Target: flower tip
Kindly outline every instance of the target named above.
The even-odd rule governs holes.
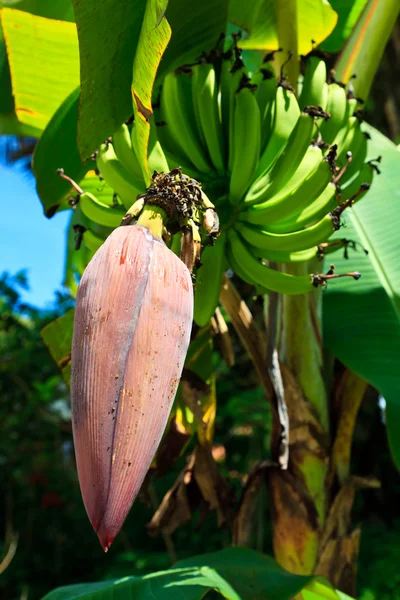
[[[109,536],[105,536],[103,532],[97,532],[98,538],[103,549],[105,553],[107,553],[113,542],[115,538],[110,538]]]

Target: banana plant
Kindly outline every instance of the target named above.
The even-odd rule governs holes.
[[[67,10],[62,21],[29,12],[29,4],[1,10],[4,75],[13,96],[4,115],[5,131],[39,138],[32,161],[38,192],[47,218],[59,210],[71,210],[65,281],[77,295],[73,341],[70,316],[43,334],[57,360],[57,332],[69,330],[72,351],[70,367],[75,448],[81,488],[87,512],[105,551],[117,535],[161,443],[160,453],[173,425],[185,432],[180,454],[194,435],[199,445],[190,458],[188,470],[196,477],[201,461],[207,464],[215,489],[214,496],[196,480],[203,497],[222,517],[226,487],[210,454],[215,401],[198,402],[192,380],[182,382],[173,405],[182,373],[194,316],[193,345],[207,330],[222,331],[220,303],[252,360],[264,388],[272,415],[271,462],[260,462],[243,487],[239,508],[231,520],[234,545],[249,545],[249,518],[266,480],[272,511],[274,555],[288,580],[276,583],[277,596],[265,584],[252,597],[216,557],[191,563],[184,588],[188,598],[200,598],[211,588],[226,598],[345,598],[345,592],[354,595],[360,531],[352,528],[350,515],[356,489],[378,484],[350,473],[350,448],[358,410],[369,382],[385,394],[394,418],[389,427],[394,458],[399,458],[396,390],[400,384],[387,369],[373,370],[374,351],[356,360],[355,353],[379,340],[378,328],[369,328],[371,289],[383,293],[396,338],[389,350],[399,353],[398,288],[399,266],[393,259],[395,236],[384,245],[373,233],[380,221],[373,198],[387,181],[380,173],[380,155],[399,166],[398,149],[363,121],[363,106],[400,8],[394,0],[356,2],[351,13],[325,0],[256,1],[250,9],[237,0],[195,1],[116,0],[100,5],[93,0],[73,0],[75,23]],[[145,579],[110,583],[133,588],[142,598],[153,586],[164,595],[186,566]],[[257,324],[234,286],[250,285],[264,301],[264,328]],[[203,397],[212,398],[213,374],[205,374],[189,348],[190,367],[203,385]],[[232,549],[229,560],[243,565],[243,578],[251,578],[249,563],[268,559]],[[342,306],[349,334],[338,336],[337,306]],[[351,254],[351,264],[341,257],[356,247],[368,247],[368,257]],[[395,227],[398,210],[381,198],[391,216],[385,228]],[[339,378],[333,379],[334,356],[345,365]],[[161,503],[158,515],[168,512],[171,493]],[[341,228],[350,222],[352,238],[346,239]],[[83,590],[95,596],[104,585]],[[360,342],[355,324],[366,332]],[[47,72],[39,69],[46,54]],[[323,262],[331,255],[337,266]],[[338,58],[323,51],[341,51]],[[184,476],[175,484],[182,490]]]

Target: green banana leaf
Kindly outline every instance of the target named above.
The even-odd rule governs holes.
[[[43,130],[56,110],[63,101],[79,83],[79,59],[76,28],[74,24],[63,21],[51,20],[25,12],[9,8],[2,8],[0,13],[2,26],[12,78],[12,91],[15,103],[15,111],[19,122],[34,128],[39,132]]]
[[[338,13],[338,21],[336,26],[330,35],[322,42],[321,47],[324,51],[335,53],[340,51],[344,43],[351,33],[358,19],[368,0],[330,0],[331,7]]]
[[[78,145],[81,157],[85,159],[132,114],[132,104],[131,87],[133,62],[138,45],[141,28],[146,6],[146,0],[116,0],[100,3],[96,0],[73,0],[78,31],[81,68],[81,104],[78,128]]]
[[[3,115],[12,114],[14,111],[14,103],[12,95],[11,80],[10,72],[7,55],[5,42],[3,32],[0,25],[0,87],[1,91],[0,102],[0,114]],[[0,135],[2,132],[0,128]]]
[[[1,92],[0,99],[0,135],[15,135],[30,136],[34,137],[40,135],[36,129],[20,123],[15,114],[14,98],[12,94],[11,79],[10,71],[4,38],[1,25],[0,26],[0,88]],[[0,2],[0,9],[5,7],[14,8],[35,14],[40,16],[62,20],[74,21],[73,9],[70,0],[9,0]]]
[[[327,581],[322,578],[317,577],[309,583],[301,593],[300,596],[303,600],[352,600],[349,596],[338,590],[335,590]]]
[[[248,5],[241,0],[231,0],[229,4],[229,20],[236,25],[240,26],[248,35],[239,43],[243,47],[269,51],[278,49],[279,45],[277,27],[278,12],[282,11],[283,15],[288,14],[288,10],[293,4],[297,15],[297,51],[298,55],[309,53],[315,44],[320,44],[334,29],[337,19],[337,15],[327,0],[285,0],[278,3],[274,0],[255,0],[250,11]],[[286,18],[286,27],[291,28],[291,23]],[[295,52],[296,48],[284,48],[285,51],[291,50]]]
[[[87,158],[99,144],[117,129],[119,125],[131,115],[133,109],[131,84],[134,77],[133,93],[137,95],[137,77],[141,73],[139,98],[147,109],[151,108],[149,102],[155,74],[154,69],[158,64],[166,45],[166,27],[163,18],[167,2],[138,0],[113,0],[100,4],[95,0],[73,0],[78,28],[81,63],[81,109],[78,130],[78,145],[82,159]],[[227,0],[198,2],[194,0],[186,1],[183,9],[180,0],[170,0],[165,14],[172,31],[172,38],[162,63],[163,74],[214,46],[221,32],[225,31],[227,15]],[[150,8],[147,14],[154,19],[157,26],[150,30],[142,26],[147,4]],[[145,161],[144,150],[147,143],[143,126],[141,138],[142,161]],[[144,162],[145,173],[148,165]]]
[[[79,88],[76,88],[64,101],[55,113],[42,135],[35,149],[33,157],[33,169],[36,180],[37,191],[47,217],[52,217],[57,210],[69,208],[68,199],[75,194],[71,185],[57,175],[57,169],[62,168],[69,177],[78,182],[82,179],[88,170],[93,169],[94,163],[88,160],[84,166],[80,159],[76,139],[76,131],[78,116]]]
[[[368,97],[369,92],[372,82],[381,60],[387,42],[400,12],[400,4],[398,0],[369,0],[352,32],[335,66],[335,77],[340,81],[347,83],[355,73],[356,77],[352,82],[353,87],[356,95],[364,99]]]
[[[345,279],[332,282],[324,294],[324,340],[326,347],[350,369],[366,380],[381,392],[387,403],[387,421],[390,444],[394,459],[400,469],[400,252],[399,232],[400,214],[400,153],[395,145],[376,130],[363,125],[371,136],[369,147],[369,159],[382,155],[381,176],[376,176],[368,194],[345,215],[345,228],[336,233],[336,237],[357,241],[359,252],[350,251],[348,261],[339,253],[332,255],[338,273],[355,270],[362,272],[362,278],[355,283]],[[362,251],[363,247],[368,251],[368,256]]]
[[[171,36],[171,29],[164,16],[168,0],[148,0],[144,16],[137,48],[133,64],[132,94],[135,119],[135,130],[137,155],[142,168],[144,178],[146,185],[150,184],[150,172],[148,162],[148,147],[150,132],[149,118],[152,113],[151,97],[158,66]]]
[[[208,591],[215,590],[223,597],[229,600],[289,600],[309,582],[312,578],[290,574],[279,567],[273,559],[246,548],[232,548],[217,552],[203,555],[180,561],[172,569],[138,577],[129,577],[121,579],[89,584],[80,584],[57,589],[45,596],[44,600],[77,600],[84,597],[88,600],[99,600],[105,597],[116,600],[132,597],[136,600],[168,600],[173,597],[185,600],[202,600]]]
[[[215,591],[228,600],[288,600],[301,591],[300,597],[306,600],[351,600],[349,596],[333,589],[330,584],[320,577],[302,576],[292,574],[282,569],[272,558],[247,548],[230,548],[221,551],[197,556],[179,561],[171,569],[137,577],[129,577],[101,582],[72,585],[56,589],[45,596],[43,600],[78,600],[82,598],[89,600],[100,600],[106,596],[112,600],[122,600],[128,596],[140,600],[170,600],[173,596],[183,600],[200,600],[206,596],[208,591]]]
[[[70,0],[4,0],[0,2],[0,8],[7,7],[30,13],[38,16],[65,21],[74,21],[74,17],[73,8]]]

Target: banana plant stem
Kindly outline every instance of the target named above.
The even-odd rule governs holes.
[[[320,290],[310,294],[294,296],[281,295],[280,326],[278,341],[278,351],[289,424],[289,456],[288,469],[284,471],[278,469],[272,470],[269,479],[269,495],[273,510],[273,542],[275,555],[279,563],[289,571],[299,574],[311,574],[317,565],[321,531],[325,523],[328,501],[325,483],[328,470],[329,438],[328,423],[328,401],[323,374],[322,343],[321,337]],[[299,263],[285,266],[285,272],[300,276],[311,267],[307,264]]]

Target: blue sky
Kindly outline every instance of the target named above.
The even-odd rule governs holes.
[[[0,206],[1,210],[0,233],[0,273],[7,271],[13,274],[22,269],[27,269],[30,290],[23,294],[23,300],[38,307],[50,306],[54,298],[55,289],[62,290],[62,285],[65,251],[65,238],[68,219],[68,211],[61,212],[49,220],[43,214],[42,207],[35,190],[34,176],[17,167],[10,167],[1,160],[0,165],[0,177],[1,193]]]

